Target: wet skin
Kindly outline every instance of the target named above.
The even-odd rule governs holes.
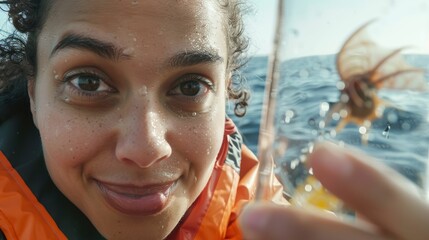
[[[211,174],[215,160],[223,138],[225,112],[226,84],[229,74],[227,67],[227,45],[223,16],[216,1],[126,1],[76,0],[72,1],[54,1],[38,40],[37,62],[38,66],[35,81],[29,84],[34,122],[40,131],[47,168],[55,184],[90,220],[105,237],[111,239],[156,239],[164,238],[170,233],[205,186]]]

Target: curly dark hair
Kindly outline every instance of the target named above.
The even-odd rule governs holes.
[[[39,34],[49,12],[49,8],[52,4],[52,0],[8,0],[6,1],[0,1],[0,8],[4,11],[8,12],[9,18],[15,27],[16,31],[0,41],[0,102],[12,103],[27,98],[26,88],[28,79],[32,78],[36,75],[37,67],[36,55],[37,53],[37,42]],[[240,75],[239,68],[243,66],[247,61],[246,52],[248,48],[248,39],[244,33],[244,25],[242,17],[245,7],[244,3],[240,0],[219,0],[219,5],[225,14],[226,23],[225,23],[228,40],[229,55],[228,64],[229,69],[232,73],[232,81],[228,88],[228,98],[235,101],[235,105],[234,114],[241,117],[245,115],[250,95],[248,90],[243,82],[244,78]]]

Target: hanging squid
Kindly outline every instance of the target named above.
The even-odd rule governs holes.
[[[331,120],[334,113],[340,114],[341,119],[336,128],[337,132],[341,131],[347,124],[354,123],[359,126],[363,126],[362,139],[365,143],[368,139],[367,129],[370,127],[372,121],[382,116],[384,108],[392,105],[378,96],[378,90],[382,88],[415,90],[419,91],[426,90],[427,88],[423,70],[411,66],[407,64],[401,55],[402,48],[391,50],[387,50],[380,47],[368,37],[365,30],[374,21],[370,21],[362,26],[351,35],[346,41],[337,55],[337,70],[342,83],[340,88],[340,100],[331,109],[326,116],[325,122],[327,123]]]

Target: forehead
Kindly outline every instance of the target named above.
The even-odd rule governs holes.
[[[67,0],[53,0],[51,8],[51,15],[60,12],[63,14],[84,14],[97,15],[101,14],[106,17],[109,15],[114,18],[117,13],[126,12],[130,17],[140,15],[153,15],[161,18],[165,18],[185,21],[188,20],[198,19],[203,20],[213,16],[219,14],[219,3],[215,0],[75,0],[71,1]]]
[[[133,43],[137,46],[141,42],[145,48],[157,47],[163,49],[167,49],[173,45],[180,47],[177,39],[183,39],[182,44],[186,42],[185,48],[197,48],[206,47],[217,48],[223,44],[226,45],[226,34],[224,28],[223,14],[217,0],[98,0],[55,0],[50,8],[45,24],[42,29],[40,36],[44,38],[47,47],[52,49],[54,44],[64,35],[70,32],[78,32],[105,39],[111,42],[119,41]]]

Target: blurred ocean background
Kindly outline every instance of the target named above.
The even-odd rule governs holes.
[[[423,184],[428,159],[429,141],[429,94],[425,92],[420,92],[405,90],[379,90],[379,96],[392,103],[394,107],[387,107],[384,112],[383,117],[374,121],[369,131],[369,140],[367,144],[362,144],[359,127],[354,124],[349,124],[341,131],[333,135],[332,132],[338,121],[334,121],[325,127],[319,127],[320,122],[325,118],[320,115],[321,106],[331,105],[339,101],[339,91],[336,86],[340,80],[337,74],[335,63],[335,55],[319,55],[292,59],[282,63],[281,72],[281,78],[278,89],[276,116],[276,127],[277,137],[275,147],[280,149],[283,139],[287,139],[288,145],[286,153],[281,159],[276,159],[277,165],[286,170],[290,168],[290,163],[306,154],[310,145],[317,139],[323,138],[350,145],[363,149],[368,154],[384,161],[417,183]],[[233,119],[243,136],[244,142],[256,155],[261,114],[268,60],[267,57],[253,57],[242,70],[244,76],[251,91],[251,99],[245,117],[239,118],[233,114],[233,105],[228,106],[228,115]],[[428,70],[429,64],[429,55],[419,55],[404,55],[405,59],[410,65]],[[425,79],[429,79],[429,72],[425,71]]]

